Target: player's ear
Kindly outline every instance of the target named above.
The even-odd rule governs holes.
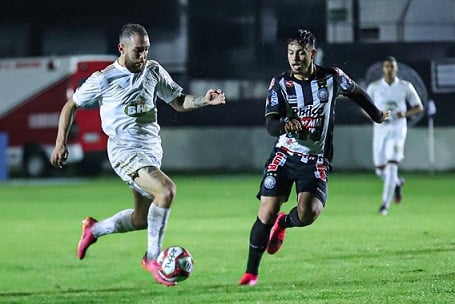
[[[311,59],[314,59],[316,57],[317,51],[316,49],[312,49],[311,52]]]
[[[124,55],[125,53],[125,45],[121,43],[119,43],[118,46],[118,50],[121,55]]]

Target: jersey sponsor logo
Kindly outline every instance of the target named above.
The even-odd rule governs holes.
[[[270,100],[270,106],[273,106],[271,107],[278,105],[278,96],[276,91],[272,91],[271,93]]]
[[[344,91],[348,91],[352,85],[352,80],[340,69],[335,67],[334,69],[340,78],[340,85],[341,87]]]
[[[321,116],[324,112],[324,107],[320,106],[310,105],[304,108],[299,108],[298,112],[298,116],[301,117],[313,117],[313,118]]]
[[[305,117],[301,119],[301,123],[304,128],[309,130],[317,128],[322,127],[322,123],[324,119],[324,116],[322,116],[315,118]]]
[[[149,110],[145,101],[141,96],[137,100],[130,102],[125,106],[124,110],[125,114],[131,117],[139,117],[144,115]]]
[[[286,156],[285,154],[281,152],[277,152],[274,157],[272,161],[269,164],[267,168],[267,171],[272,172],[277,170],[279,166],[283,166],[285,164],[286,160]]]
[[[303,130],[299,132],[297,138],[301,140],[306,140],[319,141],[321,138],[323,130],[325,118],[324,111],[324,106],[320,105],[314,105],[308,106],[302,109],[299,109],[299,116]]]
[[[326,166],[322,164],[323,165],[316,165],[316,171],[314,171],[314,176],[319,179],[323,181],[327,181],[327,168]],[[320,192],[324,193],[323,192],[323,191],[318,188]]]
[[[288,88],[293,88],[294,86],[294,82],[291,80],[285,80],[285,86]]]
[[[340,84],[341,88],[345,91],[348,91],[352,84],[352,80],[350,79],[346,76],[342,77],[341,76],[341,80]]]
[[[263,184],[265,188],[270,190],[275,188],[277,182],[275,177],[271,175],[269,175],[265,177]]]

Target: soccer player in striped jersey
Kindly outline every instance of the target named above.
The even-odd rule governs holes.
[[[391,112],[379,110],[365,92],[339,68],[324,68],[313,63],[317,52],[315,36],[309,30],[298,30],[287,42],[287,56],[290,70],[272,78],[270,85],[265,108],[266,128],[269,134],[278,138],[266,166],[258,195],[260,202],[257,218],[251,228],[249,250],[246,271],[239,281],[239,285],[255,285],[258,279],[259,267],[264,251],[274,255],[282,246],[287,228],[304,227],[312,224],[319,216],[325,205],[327,197],[327,178],[333,154],[333,137],[335,102],[337,96],[341,94],[353,100],[364,109],[375,122],[380,123],[387,119]],[[295,183],[298,203],[287,214],[279,211],[288,199],[291,189]]]
[[[120,55],[116,61],[101,71],[93,73],[64,105],[60,115],[59,125],[55,148],[49,161],[56,167],[62,167],[68,158],[67,139],[75,111],[80,107],[88,106],[95,102],[99,104],[103,131],[108,135],[108,157],[114,170],[132,189],[134,208],[123,210],[105,219],[98,221],[91,217],[84,218],[81,238],[77,247],[77,254],[80,260],[85,257],[87,249],[101,237],[108,234],[147,229],[147,249],[141,264],[160,284],[175,285],[175,283],[163,280],[158,274],[159,266],[156,262],[162,243],[176,189],[175,184],[160,168],[163,153],[159,133],[160,128],[158,123],[156,102],[158,97],[179,112],[189,111],[208,105],[220,105],[225,103],[225,94],[219,89],[209,89],[204,97],[184,94],[182,88],[174,81],[166,70],[156,61],[147,59],[150,43],[146,29],[138,24],[126,24],[121,28],[118,47]]]
[[[379,214],[387,215],[393,196],[396,203],[400,203],[402,198],[402,187],[405,180],[398,177],[398,166],[404,157],[404,149],[407,131],[407,117],[418,114],[423,111],[422,103],[414,87],[410,82],[397,78],[398,67],[396,59],[391,56],[383,60],[383,77],[380,79],[369,84],[366,90],[368,94],[372,97],[376,106],[382,110],[390,110],[392,114],[385,124],[378,125],[374,124],[373,133],[373,159],[376,170],[376,174],[381,177],[384,183],[382,197],[382,203],[379,210]]]

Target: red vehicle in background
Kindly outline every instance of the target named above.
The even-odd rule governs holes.
[[[59,115],[61,108],[66,101],[80,84],[94,72],[102,69],[114,61],[116,57],[108,55],[81,55],[77,56],[4,59],[0,61],[0,132],[6,132],[8,137],[7,162],[9,171],[20,171],[28,177],[39,177],[49,175],[50,170],[49,158],[54,146],[57,132]],[[106,157],[107,136],[102,132],[98,106],[95,100],[92,108],[79,109],[76,113],[73,126],[68,139],[68,147],[70,155],[67,164],[75,164],[80,172],[93,175],[99,172]]]

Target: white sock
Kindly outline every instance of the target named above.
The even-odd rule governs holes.
[[[93,235],[97,238],[104,235],[114,233],[122,233],[130,231],[136,230],[132,222],[132,215],[135,209],[127,209],[119,212],[111,217],[100,221],[96,223],[93,227]]]
[[[385,179],[385,175],[384,171],[386,170],[377,168],[375,170],[376,175],[381,178],[382,181],[386,180]]]
[[[399,181],[398,176],[398,165],[393,163],[388,163],[384,171],[385,175],[382,200],[383,198],[383,204],[387,209],[389,208],[394,192],[396,184],[397,186],[397,181]]]
[[[147,258],[152,260],[157,258],[161,250],[162,243],[168,219],[170,212],[170,208],[165,208],[159,207],[153,203],[152,203],[149,208],[147,220],[148,224],[147,233],[148,231],[148,237]]]

